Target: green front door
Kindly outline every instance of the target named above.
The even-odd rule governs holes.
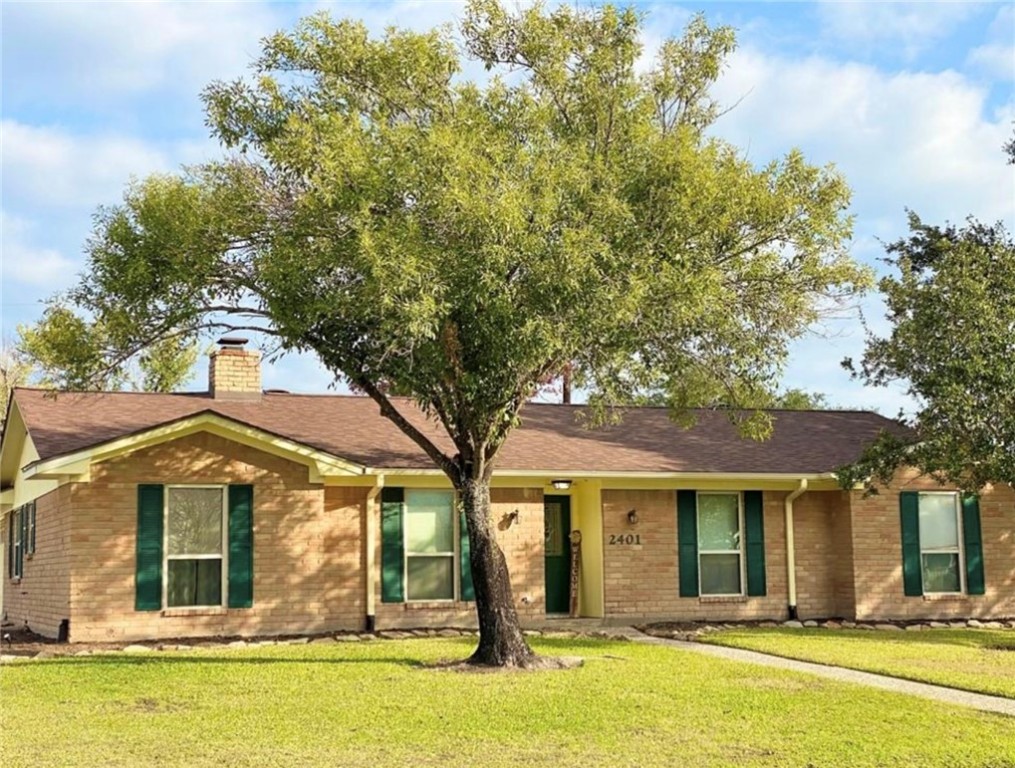
[[[569,613],[570,552],[570,498],[566,496],[544,496],[544,533],[546,613]]]

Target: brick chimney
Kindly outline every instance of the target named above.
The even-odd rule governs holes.
[[[219,348],[210,354],[209,373],[209,391],[214,399],[249,400],[259,400],[262,394],[260,365],[261,355],[260,351],[244,349],[247,339],[235,337],[223,337],[217,341]]]

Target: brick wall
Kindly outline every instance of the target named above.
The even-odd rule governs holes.
[[[8,620],[21,629],[26,623],[34,631],[47,636],[56,637],[61,620],[70,618],[70,589],[69,544],[71,537],[71,488],[65,485],[36,499],[36,548],[34,554],[25,556],[22,579],[7,579],[6,569],[2,576],[6,581],[4,592],[4,612]]]
[[[361,628],[364,614],[361,559],[362,513],[366,488],[329,488],[309,483],[306,467],[204,432],[148,448],[92,467],[92,483],[73,485],[73,506],[71,604],[71,639],[75,641],[104,641],[191,636],[299,633]],[[134,611],[137,484],[141,483],[246,483],[254,485],[254,596],[252,609],[199,610],[181,615],[165,615],[160,611],[142,612]]]
[[[854,555],[852,517],[852,511],[850,503],[850,495],[843,491],[828,495],[835,498],[829,505],[830,514],[834,517],[832,532],[835,559],[834,572],[835,601],[832,615],[841,618],[856,618],[856,589],[853,559]]]
[[[835,525],[838,511],[839,493],[806,492],[794,501],[794,526],[796,557],[797,603],[799,619],[825,618],[837,615],[836,597],[839,554],[839,543],[835,538]]]
[[[603,490],[605,613],[612,621],[645,619],[701,620],[784,618],[786,611],[785,540],[782,500],[785,494],[764,492],[764,515],[767,595],[763,597],[739,598],[679,598],[676,505],[676,492],[651,490]],[[641,544],[609,544],[611,535],[637,534]],[[632,526],[626,518],[631,508],[637,511],[639,522]]]
[[[860,492],[851,493],[854,562],[853,567],[856,590],[856,613],[858,619],[885,618],[901,619],[967,617],[1015,617],[1015,494],[1010,487],[999,485],[981,495],[980,508],[986,588],[986,595],[938,598],[928,596],[905,597],[903,588],[901,548],[901,531],[898,493],[902,490],[947,490],[929,478],[917,476],[914,471],[900,471],[891,485],[870,498],[864,498]]]
[[[493,488],[491,492],[492,515],[497,532],[497,540],[504,552],[511,578],[512,593],[521,622],[528,624],[536,623],[545,616],[545,591],[543,494],[540,488]],[[379,535],[375,548],[375,564],[376,623],[378,628],[438,627],[447,626],[474,627],[477,622],[474,602],[452,602],[382,603],[380,580],[381,553]],[[517,509],[518,521],[508,525],[506,517]],[[380,531],[379,517],[375,524],[375,530]]]

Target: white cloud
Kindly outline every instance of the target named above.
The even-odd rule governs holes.
[[[954,71],[886,73],[874,67],[816,57],[803,59],[765,55],[748,45],[735,54],[715,93],[723,104],[742,103],[718,121],[715,132],[742,148],[759,165],[797,145],[812,163],[835,162],[853,189],[856,233],[852,249],[854,257],[871,264],[885,252],[881,241],[891,241],[906,234],[905,208],[915,210],[926,222],[960,222],[970,213],[989,222],[1000,218],[1015,223],[1015,188],[1011,166],[1006,165],[1000,148],[1011,132],[1012,107],[989,114],[987,87]],[[784,384],[827,393],[832,403],[856,407],[876,407],[888,416],[914,406],[901,385],[883,389],[863,388],[838,367],[842,357],[860,358],[864,345],[863,329],[855,318],[832,325],[833,338],[804,339],[794,345]],[[874,293],[863,301],[865,318],[877,334],[888,332],[880,298]]]
[[[75,277],[76,263],[55,249],[35,246],[29,240],[35,227],[27,221],[0,210],[0,278],[5,285],[12,280],[23,285],[54,291],[69,285]]]
[[[1015,80],[1015,45],[1000,43],[989,43],[972,49],[967,58],[967,66],[979,71],[990,77],[1000,80]]]
[[[854,46],[871,49],[889,46],[898,51],[907,59],[911,59],[953,31],[955,25],[980,10],[977,3],[962,2],[841,2],[822,2],[818,7],[818,14],[824,34],[829,38]]]
[[[888,74],[869,66],[814,57],[803,60],[767,56],[746,47],[734,55],[731,66],[715,88],[721,102],[731,104],[743,97],[742,103],[719,121],[715,131],[748,150],[753,161],[763,162],[799,145],[812,162],[835,162],[855,190],[854,207],[859,216],[858,232],[869,224],[882,230],[885,216],[905,226],[904,207],[912,208],[928,220],[960,220],[970,213],[983,219],[1015,221],[1015,202],[1011,167],[1005,165],[1001,147],[1010,132],[1011,109],[989,117],[985,115],[987,90],[955,72]]]
[[[110,203],[118,200],[125,184],[132,175],[142,176],[152,172],[174,169],[177,152],[173,150],[172,157],[164,151],[135,137],[114,134],[78,135],[57,127],[29,125],[5,118],[0,124],[1,147],[2,191],[5,205],[23,207],[34,204],[48,207],[79,206],[91,208],[100,203]],[[195,151],[189,147],[185,149],[189,154]]]
[[[93,3],[7,3],[3,9],[5,60],[19,64],[13,92],[4,95],[15,100],[29,99],[36,88],[45,86],[49,99],[68,101],[109,100],[127,94],[164,87],[192,93],[209,79],[239,76],[258,49],[259,39],[280,26],[275,10],[263,3]]]

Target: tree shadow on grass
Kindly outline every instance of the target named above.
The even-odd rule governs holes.
[[[253,657],[206,655],[191,655],[185,652],[151,654],[151,656],[139,656],[119,654],[97,654],[81,657],[55,657],[36,660],[31,665],[25,662],[7,666],[5,668],[17,667],[22,668],[39,664],[58,664],[62,666],[83,665],[87,666],[104,665],[139,666],[170,665],[192,665],[196,664],[213,665],[276,665],[351,665],[378,664],[422,668],[426,662],[420,660],[397,657],[347,658],[281,658],[257,656]]]

